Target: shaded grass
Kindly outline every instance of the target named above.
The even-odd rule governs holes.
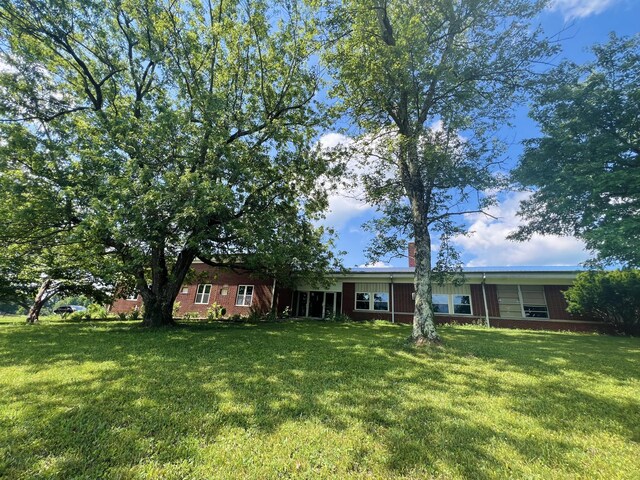
[[[46,319],[40,326],[28,326],[5,319],[0,325],[0,478],[371,478],[388,477],[423,478],[639,478],[640,467],[640,339],[574,334],[442,326],[445,347],[417,351],[403,344],[409,328],[383,322],[365,323],[324,323],[312,321],[253,325],[215,323],[184,325],[174,329],[147,330],[132,322],[64,323]]]

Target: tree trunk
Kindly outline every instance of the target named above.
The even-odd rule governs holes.
[[[172,326],[176,324],[173,319],[173,305],[175,301],[175,296],[170,295],[165,287],[163,291],[143,299],[144,310],[143,315],[143,325],[150,327]]]
[[[415,247],[416,245],[415,258],[416,264],[414,277],[415,297],[415,306],[413,326],[411,340],[417,345],[428,343],[440,343],[441,341],[435,327],[435,320],[432,302],[431,254],[431,243],[430,234],[426,225],[422,231],[416,229],[415,234]]]
[[[152,284],[148,286],[142,273],[139,275],[138,284],[143,301],[144,308],[143,317],[143,326],[158,327],[175,325],[173,317],[173,308],[176,298],[184,280],[195,257],[195,253],[192,249],[186,248],[179,254],[170,273],[165,260],[164,244],[162,243],[152,251]]]
[[[50,297],[47,293],[53,282],[49,277],[43,281],[36,295],[33,305],[30,307],[26,321],[27,324],[34,324],[38,322],[40,313],[42,308],[46,302]]]
[[[428,224],[426,220],[429,209],[428,201],[432,193],[425,187],[423,175],[419,168],[417,142],[417,136],[408,140],[401,155],[404,155],[406,159],[408,184],[406,189],[411,203],[413,228],[415,239],[415,260],[416,264],[414,276],[415,300],[415,308],[411,341],[417,345],[429,343],[440,343],[441,341],[435,327],[435,320],[432,302],[432,276],[431,253],[431,240]]]

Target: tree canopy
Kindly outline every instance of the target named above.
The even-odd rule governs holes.
[[[491,192],[502,183],[497,173],[502,150],[492,134],[496,127],[507,122],[512,104],[531,78],[531,65],[554,50],[531,21],[544,4],[525,0],[400,1],[386,0],[344,1],[330,3],[329,36],[336,43],[323,57],[336,79],[332,92],[364,135],[358,145],[368,144],[363,154],[372,167],[364,179],[367,199],[381,209],[382,217],[371,225],[377,234],[369,253],[375,258],[389,252],[406,251],[406,238],[415,238],[416,250],[414,341],[437,340],[431,303],[432,263],[432,234],[440,244],[440,270],[455,267],[458,257],[447,240],[462,231],[456,218],[471,211],[482,211],[492,200]]]
[[[538,138],[528,140],[514,176],[523,186],[532,186],[532,196],[522,203],[520,213],[526,222],[512,237],[519,240],[527,240],[533,233],[573,235],[585,241],[587,247],[597,253],[597,260],[607,263],[618,263],[629,266],[640,266],[640,250],[637,243],[640,232],[640,36],[620,38],[612,35],[608,43],[593,47],[594,60],[583,65],[565,62],[545,75],[541,80],[530,115],[539,123],[542,135]]]
[[[326,164],[310,147],[315,130],[325,117],[315,98],[321,80],[310,59],[317,49],[315,16],[302,2],[217,2],[145,0],[141,2],[76,0],[62,3],[48,0],[1,0],[0,5],[0,41],[3,47],[0,103],[3,176],[24,176],[40,192],[32,199],[35,210],[59,209],[64,215],[39,216],[32,229],[20,232],[22,239],[36,242],[44,235],[58,235],[72,230],[78,242],[99,246],[100,254],[117,258],[122,274],[133,281],[145,304],[145,324],[152,325],[171,323],[173,302],[194,258],[213,260],[237,253],[251,254],[286,237],[289,244],[304,242],[320,261],[313,264],[320,272],[336,260],[324,242],[327,234],[308,223],[326,206],[325,192],[316,180],[328,172]]]

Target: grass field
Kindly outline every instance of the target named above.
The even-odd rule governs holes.
[[[590,335],[442,326],[445,347],[416,351],[402,344],[409,327],[382,323],[326,323],[306,321],[252,325],[240,324],[191,324],[172,329],[146,330],[131,322],[49,323],[28,327],[15,318],[0,320],[0,477],[9,478],[453,478],[582,478],[589,479],[640,478],[640,340]]]

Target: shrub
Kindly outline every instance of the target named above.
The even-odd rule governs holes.
[[[86,321],[91,320],[91,315],[88,310],[86,311],[76,311],[66,316],[66,319],[70,321]]]
[[[640,270],[624,270],[622,271],[600,272],[586,272],[579,274],[573,285],[565,293],[569,312],[593,317],[604,321],[613,326],[618,333],[634,335],[640,335]]]
[[[97,304],[90,304],[87,309],[87,311],[92,319],[99,319],[103,320],[107,318],[107,311],[105,307],[101,305]]]
[[[132,320],[138,320],[141,318],[142,314],[142,313],[141,309],[137,306],[135,306],[129,313],[129,319]]]
[[[119,319],[123,321],[127,320],[127,318],[128,314],[125,312],[118,312],[117,315]]]
[[[349,322],[353,320],[348,316],[344,314],[340,313],[335,313],[337,314],[332,314],[325,317],[324,319],[325,321],[342,322]]]
[[[187,312],[183,314],[182,319],[183,320],[187,321],[194,320],[199,318],[199,314],[196,312]]]
[[[172,314],[174,318],[178,316],[178,313],[181,307],[181,302],[179,301],[175,301],[172,310]]]
[[[225,308],[220,305],[216,303],[213,303],[209,308],[207,311],[207,320],[211,321],[220,319],[221,318],[226,314],[226,308]]]
[[[290,318],[291,314],[291,310],[289,306],[286,306],[281,313],[280,318],[286,319]]]
[[[259,322],[272,322],[277,320],[277,315],[275,311],[269,311],[265,314],[261,309],[255,307],[251,307],[248,315],[246,318],[247,321],[252,323]]]

